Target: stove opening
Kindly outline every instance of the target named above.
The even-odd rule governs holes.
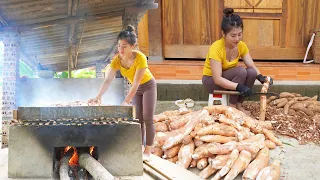
[[[65,147],[55,147],[54,149],[53,164],[53,177],[56,178],[62,178],[59,176],[64,176],[68,177],[72,180],[89,179],[87,180],[92,179],[92,176],[84,168],[80,166],[79,161],[79,155],[82,154],[89,154],[95,159],[98,161],[98,147],[96,146],[84,147],[79,147],[67,146]]]

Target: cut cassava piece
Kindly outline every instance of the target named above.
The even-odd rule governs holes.
[[[199,170],[201,170],[205,168],[206,166],[207,168],[208,162],[208,158],[206,157],[202,158],[201,159],[197,161],[197,165],[196,165]]]
[[[214,147],[220,145],[220,143],[217,143],[213,142],[211,143],[203,144],[197,147],[194,152],[192,156],[193,159],[200,159],[204,157],[214,156],[212,155],[214,154],[212,154],[207,150],[211,147]]]
[[[219,176],[220,178],[226,175],[230,170],[234,163],[237,159],[239,155],[239,151],[236,149],[234,149],[231,153],[228,160],[227,161],[224,167],[222,167],[222,168],[219,172]],[[217,175],[216,180],[218,177]]]
[[[208,115],[208,111],[204,110],[199,110],[201,111],[192,112],[186,115],[186,119],[187,117],[189,119],[188,122],[181,130],[177,135],[170,137],[165,141],[163,146],[162,147],[163,150],[166,150],[180,143],[182,143],[183,139],[191,133],[194,128],[200,121],[200,119],[207,115]]]
[[[205,127],[197,131],[197,135],[201,136],[208,135],[217,135],[228,136],[235,137],[237,130],[234,128],[230,126],[223,124],[214,124]]]
[[[230,154],[226,154],[224,155],[217,155],[214,159],[210,159],[211,161],[209,163],[212,167],[216,169],[220,169],[224,167],[226,163],[230,156]]]
[[[177,154],[178,156],[178,153],[182,145],[183,144],[179,144],[165,151],[164,152],[163,158],[166,158],[164,159],[175,157]]]
[[[260,121],[264,121],[265,119],[266,109],[267,103],[267,99],[266,95],[261,95],[260,98],[260,114],[259,119]],[[266,82],[264,82],[262,86],[261,93],[267,93],[269,88],[270,83],[270,79],[272,78],[268,77],[266,78]]]
[[[182,146],[179,151],[178,156],[178,160],[176,164],[186,169],[188,168],[192,160],[192,157],[191,157],[193,153],[195,148],[194,143],[192,140],[190,143],[186,145],[182,145]]]
[[[242,178],[244,180],[255,180],[255,179],[258,174],[260,170],[267,166],[268,166],[269,158],[269,149],[270,148],[266,147],[262,149],[261,149],[258,154],[256,158],[250,163],[244,172]]]
[[[267,139],[268,139],[275,143],[276,145],[281,146],[282,145],[282,141],[276,137],[275,137],[274,133],[269,130],[265,129],[263,129],[263,132]]]
[[[210,164],[199,173],[199,177],[203,179],[207,179],[208,178],[218,170],[214,168],[213,168]]]
[[[246,169],[249,164],[251,160],[251,153],[245,150],[244,150],[242,151],[241,151],[237,159],[226,176],[225,175],[225,180],[232,180],[240,173]]]
[[[236,137],[230,137],[218,135],[205,135],[203,136],[196,136],[195,138],[200,140],[201,141],[211,143],[209,142],[225,143],[232,141],[236,141]]]
[[[262,169],[257,176],[256,180],[278,180],[280,177],[280,161],[278,160],[274,160],[272,164]]]

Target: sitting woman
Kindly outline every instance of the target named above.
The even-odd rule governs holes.
[[[247,114],[251,113],[245,110],[242,106],[245,97],[252,95],[251,89],[253,86],[256,79],[263,83],[266,81],[266,76],[261,75],[254,63],[251,57],[247,45],[242,41],[243,22],[239,15],[233,14],[233,9],[227,7],[223,12],[225,14],[221,23],[222,35],[223,37],[212,44],[206,57],[203,73],[202,83],[209,93],[213,93],[214,90],[236,90],[240,92],[240,96],[236,95],[231,95],[229,99],[229,106],[236,108]],[[242,58],[246,67],[238,66],[239,58]]]

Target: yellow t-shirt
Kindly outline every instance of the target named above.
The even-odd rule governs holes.
[[[240,41],[238,44],[238,57],[237,57],[233,60],[229,62],[226,58],[226,54],[225,43],[224,38],[220,38],[222,39],[216,41],[211,45],[208,53],[206,57],[205,64],[203,70],[203,75],[208,76],[212,76],[212,73],[210,65],[210,59],[212,59],[222,63],[222,70],[224,71],[229,69],[238,65],[239,59],[240,57],[244,57],[249,51],[249,50],[247,46],[244,42]]]
[[[146,68],[146,70],[140,83],[141,84],[143,84],[147,82],[151,79],[153,78],[153,76],[149,70],[148,67],[147,63],[147,59],[145,55],[141,52],[139,51],[135,51],[136,53],[136,57],[135,57],[133,66],[132,66],[128,69],[125,68],[121,66],[120,60],[120,56],[118,55],[113,59],[110,65],[110,67],[116,70],[119,70],[120,68],[120,73],[129,80],[129,81],[132,85],[133,82],[136,70],[139,69]]]

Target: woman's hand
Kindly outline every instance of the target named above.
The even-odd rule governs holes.
[[[121,106],[128,106],[132,105],[128,103],[124,101],[124,102],[121,103]]]
[[[264,75],[260,74],[257,76],[257,80],[260,81],[261,84],[265,83],[267,80],[267,76],[262,76]],[[268,84],[272,85],[273,83],[273,78],[270,77],[270,83]]]
[[[253,94],[252,90],[248,87],[244,85],[240,84],[238,84],[236,88],[237,91],[239,91],[241,96],[247,97],[253,95]]]
[[[100,105],[101,103],[101,97],[99,96],[96,97],[88,100],[88,104],[91,105]]]

